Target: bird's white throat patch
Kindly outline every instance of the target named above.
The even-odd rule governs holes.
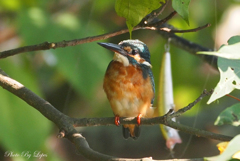
[[[152,66],[149,62],[145,61],[141,63],[143,64],[150,67],[151,69],[152,67]]]
[[[115,53],[113,59],[113,60],[121,62],[124,66],[129,66],[129,62],[128,58],[118,53]]]

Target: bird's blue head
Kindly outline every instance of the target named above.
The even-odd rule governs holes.
[[[142,42],[138,40],[123,40],[125,41],[121,41],[117,46],[117,44],[109,43],[97,43],[100,45],[106,48],[115,52],[119,57],[116,58],[121,59],[123,60],[121,61],[125,61],[125,64],[129,64],[130,63],[134,65],[145,65],[151,67],[150,57],[150,53],[148,49],[147,45]],[[123,56],[119,56],[119,54],[121,55]],[[127,60],[124,60],[125,59]],[[129,62],[126,62],[127,61]]]

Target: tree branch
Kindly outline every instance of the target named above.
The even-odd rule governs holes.
[[[216,68],[217,64],[217,57],[209,55],[200,55],[196,54],[196,52],[201,51],[209,51],[212,49],[205,48],[197,44],[195,44],[189,41],[175,35],[174,32],[187,32],[198,31],[198,30],[209,26],[207,25],[200,27],[196,29],[184,30],[177,30],[172,27],[172,26],[165,23],[166,22],[176,14],[175,10],[174,12],[170,13],[167,17],[161,20],[154,18],[150,16],[149,18],[151,21],[147,21],[148,19],[146,19],[141,23],[137,26],[133,28],[133,32],[134,31],[142,29],[155,30],[159,30],[158,32],[162,37],[166,39],[171,38],[171,43],[187,51],[192,54],[196,55],[200,57],[205,61]],[[25,52],[29,52],[36,51],[53,49],[66,47],[71,46],[75,46],[80,44],[87,43],[100,40],[108,39],[108,38],[123,34],[128,32],[128,28],[127,30],[126,28],[121,30],[96,36],[88,37],[80,39],[76,39],[67,41],[53,42],[44,42],[40,44],[27,46],[14,49],[0,52],[0,59],[4,58]],[[148,22],[147,24],[144,24],[144,22]]]
[[[175,30],[177,29],[173,30],[175,29],[165,28],[158,28],[160,29],[156,28],[155,30],[159,30],[173,33],[183,33],[192,32],[196,32],[203,29],[208,27],[212,25],[209,24],[207,24],[193,29],[183,30]]]
[[[159,9],[151,13],[144,17],[142,21],[139,23],[142,25],[144,25],[154,22],[155,19],[163,12],[166,7],[168,3],[168,0],[166,3],[160,2],[162,5]]]
[[[200,96],[193,102],[191,103],[187,106],[178,110],[178,111],[170,115],[170,119],[175,118],[173,117],[178,117],[184,113],[189,110],[194,106],[205,97],[212,94],[213,92],[213,90],[210,90],[209,92],[206,90],[204,90]]]
[[[47,118],[53,122],[61,129],[60,132],[59,136],[64,136],[74,143],[74,144],[78,150],[78,152],[82,154],[85,157],[91,160],[113,161],[131,161],[152,160],[152,158],[131,159],[119,158],[102,154],[95,151],[90,148],[85,138],[80,134],[79,134],[73,126],[74,122],[73,120],[76,120],[65,115],[56,109],[48,102],[39,97],[34,93],[15,80],[8,77],[4,71],[0,69],[0,85],[5,89],[17,96],[33,107],[37,110]],[[114,122],[112,117],[111,119],[110,117],[109,121]],[[123,119],[122,121],[127,123],[127,120]],[[104,118],[100,118],[101,121]],[[153,119],[157,119],[159,118],[155,118]],[[201,160],[203,159],[198,159]]]
[[[128,29],[124,29],[119,31],[91,37],[87,37],[82,39],[78,39],[66,41],[54,42],[46,42],[36,45],[27,46],[14,49],[0,52],[0,59],[4,58],[18,54],[25,52],[29,52],[36,51],[53,49],[66,47],[71,46],[75,46],[80,44],[87,43],[100,40],[108,39],[108,38],[123,34],[128,32]],[[158,27],[160,28],[152,27],[134,27],[133,31],[141,29],[156,30],[158,30],[158,32],[163,38],[167,39],[171,38],[171,39],[170,43],[188,52],[201,58],[212,66],[216,68],[217,68],[217,58],[218,57],[209,55],[195,54],[199,51],[212,51],[212,49],[210,49],[206,48],[194,43],[180,37],[176,35],[172,32],[167,32],[172,29],[170,28],[172,27],[166,28],[165,26],[163,27]],[[175,32],[180,31],[182,30],[173,30]],[[192,29],[195,30],[197,29]]]
[[[71,46],[75,46],[80,44],[87,43],[100,40],[107,39],[118,35],[123,34],[128,32],[128,29],[124,29],[119,31],[118,31],[101,35],[91,37],[87,37],[82,39],[76,39],[67,41],[53,42],[46,42],[36,45],[27,46],[14,49],[1,52],[0,53],[0,59],[4,58],[18,54],[25,52],[29,52],[42,50],[46,50],[60,48]]]
[[[42,50],[46,50],[60,48],[71,46],[74,46],[85,43],[89,43],[95,41],[107,39],[111,37],[112,37],[123,34],[128,32],[128,29],[124,29],[118,31],[101,35],[79,39],[71,40],[67,41],[53,42],[44,42],[40,44],[22,47],[10,50],[0,52],[0,59],[4,58],[18,54],[26,52],[38,51]],[[133,28],[133,31],[141,29],[155,30],[159,30],[173,33],[174,32],[184,32],[184,30],[174,30],[164,27],[163,28],[159,27],[146,26],[142,27],[140,26],[136,26],[138,27]],[[190,32],[190,30],[186,30],[189,32]],[[192,29],[195,30],[197,29]]]
[[[157,19],[159,18],[153,17],[150,19],[151,18],[147,18],[147,20],[143,19],[143,21],[137,26],[161,26],[169,20],[178,13],[175,11],[172,12],[166,17],[162,20]]]
[[[172,118],[177,117],[178,117],[184,113],[189,110],[196,104],[206,96],[212,94],[213,90],[209,91],[204,90],[202,94],[193,102],[191,103],[187,106],[178,110],[177,112],[172,113],[173,111],[172,110],[163,116],[152,118],[141,118],[141,125],[146,125],[163,124],[165,125],[181,131],[187,133],[194,135],[212,139],[224,141],[228,141],[232,139],[232,137],[227,136],[206,131],[194,128],[184,125],[172,121]],[[115,125],[114,122],[114,117],[110,117],[112,118],[71,118],[74,123],[75,128],[76,127],[89,126],[100,126]],[[120,119],[120,123],[123,124],[135,124],[137,123],[137,119],[136,117],[128,118],[121,117]]]

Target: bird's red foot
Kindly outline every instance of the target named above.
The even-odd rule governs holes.
[[[115,125],[118,126],[120,125],[120,120],[119,115],[115,115]]]
[[[141,120],[142,114],[139,114],[137,117],[137,124],[140,125],[141,124]]]

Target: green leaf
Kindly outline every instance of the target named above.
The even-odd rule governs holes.
[[[230,45],[240,42],[240,36],[238,35],[236,36],[231,37],[228,41],[229,46]]]
[[[207,103],[209,104],[219,98],[228,94],[234,90],[236,87],[236,89],[240,89],[240,65],[239,67],[240,61],[240,53],[239,55],[240,47],[240,36],[232,36],[228,41],[228,45],[222,45],[220,48],[217,52],[198,52],[198,54],[203,54],[219,56],[218,61],[218,67],[220,74],[220,80],[216,87],[215,88],[214,92]]]
[[[203,51],[196,53],[198,54],[213,55],[224,58],[229,59],[240,59],[240,52],[239,54],[240,48],[240,36],[235,36],[231,37],[228,41],[228,45],[222,45],[218,51],[211,52]]]
[[[204,158],[204,160],[211,161],[226,161],[231,159],[233,155],[240,151],[240,145],[239,147],[240,139],[240,134],[236,136],[229,142],[229,143],[227,147],[223,153],[217,156],[212,157],[208,157]]]
[[[162,4],[163,3],[165,3],[165,0],[150,0],[152,1],[146,0],[140,0],[142,1],[136,0],[116,0],[115,7],[115,9],[118,15],[125,18],[126,19],[126,23],[128,27],[131,36],[132,28],[137,25],[146,15],[150,13],[154,10],[158,9]]]
[[[209,104],[217,99],[222,97],[231,92],[236,88],[236,89],[240,89],[240,68],[239,63],[240,65],[240,60],[235,60],[222,58],[218,58],[218,67],[220,74],[220,80],[214,90],[214,92],[211,96],[207,104]]]
[[[231,124],[231,125],[235,126],[239,126],[240,124],[240,103],[236,104],[232,105],[234,106],[229,107],[223,111],[221,113],[218,117],[214,124],[217,125]]]
[[[189,13],[188,8],[191,0],[172,0],[172,6],[175,11],[185,20],[188,25],[189,25],[189,19],[188,21],[189,17]]]

